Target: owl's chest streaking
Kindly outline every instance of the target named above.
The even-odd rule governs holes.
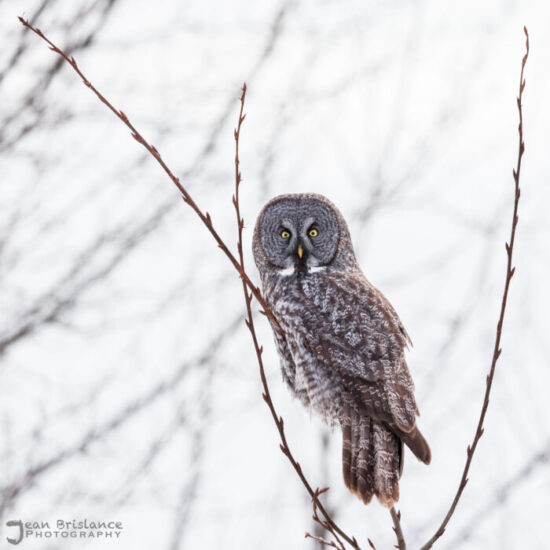
[[[340,378],[331,365],[319,359],[312,346],[315,341],[315,331],[322,331],[324,323],[330,324],[337,316],[333,311],[332,319],[326,308],[330,299],[330,290],[327,294],[323,278],[327,273],[319,272],[306,274],[294,274],[285,276],[269,274],[263,281],[264,293],[269,306],[284,331],[284,336],[274,327],[274,334],[281,362],[283,377],[293,393],[306,406],[315,410],[329,425],[337,422],[341,415],[342,405],[341,399],[343,388]]]

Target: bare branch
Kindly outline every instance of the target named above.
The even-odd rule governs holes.
[[[345,550],[343,544],[338,537],[338,534],[354,548],[360,549],[354,538],[348,536],[335,522],[319,500],[319,495],[327,490],[313,490],[303,472],[301,467],[292,454],[286,439],[283,419],[278,414],[272,401],[262,359],[263,347],[259,345],[255,328],[251,306],[252,296],[248,291],[244,276],[242,282],[247,315],[246,324],[250,332],[258,362],[263,389],[263,398],[269,409],[278,430],[281,442],[280,446],[281,450],[291,463],[312,499],[314,514],[314,519],[333,535],[338,545],[333,547]],[[240,100],[240,112],[237,127],[234,132],[236,148],[235,161],[235,193],[232,201],[235,209],[238,232],[238,240],[237,244],[241,273],[245,273],[242,235],[244,223],[240,210],[239,191],[242,178],[240,170],[239,149],[239,143],[241,127],[246,115],[243,112],[247,86],[244,83]],[[320,510],[325,520],[319,518],[317,510]],[[320,542],[320,537],[311,537]]]
[[[513,171],[515,190],[513,212],[511,227],[510,240],[505,245],[507,256],[507,263],[505,281],[500,310],[500,314],[497,324],[495,341],[491,365],[486,381],[486,389],[477,428],[472,442],[467,448],[467,458],[457,492],[445,517],[436,532],[420,550],[429,550],[433,545],[444,533],[447,525],[453,515],[468,481],[468,474],[475,451],[484,431],[483,426],[489,403],[489,399],[497,363],[502,351],[500,346],[502,330],[510,284],[516,268],[512,266],[512,260],[518,216],[518,207],[520,195],[519,183],[522,158],[525,150],[523,138],[523,123],[522,100],[523,92],[525,87],[524,70],[529,54],[529,36],[526,26],[524,30],[526,38],[526,52],[522,60],[520,75],[519,92],[517,99],[517,104],[519,115],[518,135],[519,139],[517,162],[516,167]]]
[[[397,539],[397,543],[396,547],[400,550],[406,550],[406,545],[400,521],[401,517],[401,513],[395,510],[395,507],[391,506],[390,513],[394,526],[393,528]]]

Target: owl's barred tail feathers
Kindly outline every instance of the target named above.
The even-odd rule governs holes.
[[[344,481],[349,490],[356,495],[366,504],[370,502],[374,494],[384,506],[391,507],[399,498],[399,482],[402,451],[402,445],[398,437],[383,424],[359,413],[351,402],[344,405],[344,413],[341,420],[343,435],[343,469]]]
[[[341,421],[343,436],[343,473],[345,485],[367,505],[375,494],[382,505],[391,508],[399,498],[399,479],[402,472],[403,460],[403,444],[407,445],[420,460],[428,465],[431,459],[431,451],[425,439],[416,427],[408,433],[387,426],[359,412],[351,399],[344,399],[344,409]]]

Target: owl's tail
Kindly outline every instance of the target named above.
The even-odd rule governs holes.
[[[392,426],[392,430],[394,431],[404,444],[408,446],[418,459],[426,464],[430,464],[431,460],[431,451],[429,445],[420,431],[416,426],[409,432],[402,431],[395,426]]]
[[[343,469],[344,481],[349,490],[356,495],[366,504],[370,502],[374,494],[385,507],[391,508],[399,498],[399,479],[401,472],[403,445],[398,436],[383,424],[371,418],[361,414],[350,400],[344,399],[344,413],[341,420],[341,425],[343,433]]]

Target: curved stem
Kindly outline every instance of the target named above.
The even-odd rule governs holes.
[[[526,52],[522,60],[519,88],[519,93],[517,99],[517,105],[519,113],[519,124],[518,128],[519,140],[517,162],[516,168],[512,171],[515,184],[515,190],[510,239],[505,245],[507,256],[507,263],[505,281],[500,310],[500,314],[497,325],[493,354],[490,369],[486,381],[486,389],[479,419],[473,441],[467,448],[467,458],[458,489],[447,513],[441,524],[435,533],[420,550],[429,550],[437,540],[444,532],[448,523],[453,515],[468,481],[468,475],[472,460],[479,441],[483,434],[484,430],[483,426],[489,403],[490,394],[494,377],[497,362],[502,350],[500,346],[502,330],[510,284],[516,268],[512,266],[512,260],[518,217],[518,207],[520,195],[519,183],[522,158],[525,150],[523,138],[523,128],[522,97],[525,86],[524,71],[529,52],[529,35],[526,27],[524,27],[526,39]]]

